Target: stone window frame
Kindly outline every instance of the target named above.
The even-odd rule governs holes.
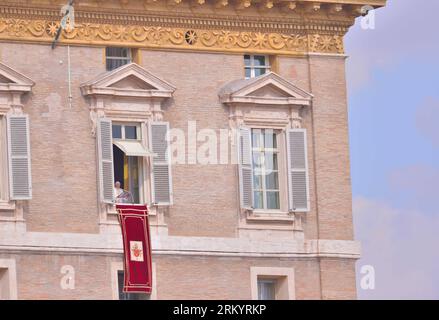
[[[0,259],[0,270],[2,269],[6,270],[7,274],[8,288],[8,299],[11,300],[16,300],[18,299],[17,290],[17,278],[16,263],[15,259]],[[4,299],[3,298],[1,292],[0,293],[0,298]],[[0,279],[0,281],[4,281],[4,279]],[[0,287],[0,291],[2,289],[1,285]]]
[[[120,48],[128,49],[129,51],[129,59],[127,64],[132,63],[141,64],[141,50],[138,48],[133,47],[115,46],[105,46],[107,47],[103,47],[103,51],[102,56],[103,54],[103,63],[107,72],[111,72],[113,70],[107,70],[107,48],[113,47]],[[116,58],[118,57],[113,57]]]
[[[240,127],[257,128],[265,128],[277,130],[281,130],[283,133],[290,128],[302,128],[302,116],[304,109],[311,107],[313,95],[299,88],[290,82],[273,72],[270,72],[256,78],[238,80],[233,81],[222,88],[219,93],[219,97],[220,101],[228,106],[229,110],[229,126],[238,133]],[[276,210],[276,212],[270,212],[270,210],[248,209],[240,208],[240,228],[249,229],[298,230],[302,230],[302,223],[301,219],[304,214],[298,213],[292,213],[287,210]],[[254,94],[259,90],[267,87],[273,87],[287,94],[284,96],[267,96]],[[275,112],[267,116],[266,114],[262,115],[255,112],[261,109],[266,109],[271,107],[281,108],[283,112]],[[286,148],[283,148],[284,156],[287,157]],[[237,148],[237,141],[234,142],[232,147]],[[287,201],[288,196],[284,197],[284,201]],[[283,207],[289,207],[285,203]],[[284,159],[286,165],[287,159]]]
[[[143,184],[142,182],[139,189],[139,198],[143,200],[143,202],[147,203],[151,203],[150,177],[151,169],[150,158],[142,157],[139,175],[143,180]],[[139,141],[143,144],[141,145],[147,146],[149,139],[148,134],[147,121],[140,119],[134,119],[127,121],[117,120],[113,118],[110,118],[114,124],[131,125],[136,125],[140,133],[140,139],[136,140]],[[109,214],[113,214],[116,215],[117,213],[114,206],[108,209]],[[112,138],[114,145],[114,138]]]
[[[166,99],[171,99],[176,88],[174,86],[152,74],[136,63],[130,63],[112,71],[107,72],[98,76],[94,79],[81,85],[82,95],[88,99],[92,129],[92,135],[96,136],[98,118],[107,118],[116,123],[138,123],[141,127],[142,141],[146,147],[149,143],[149,122],[163,121],[163,104]],[[149,158],[143,158],[144,196],[145,203],[149,204],[149,215],[155,218],[150,220],[150,224],[161,231],[167,232],[164,216],[168,209],[165,205],[152,205],[151,192],[152,185],[151,172],[152,164]],[[103,203],[99,201],[99,223],[102,231],[111,233],[120,231],[115,205]],[[129,88],[124,88],[120,86],[113,87],[111,86],[134,76],[149,89]],[[130,108],[126,108],[128,100]]]
[[[6,115],[24,115],[23,109],[25,100],[24,96],[28,93],[30,94],[35,83],[29,78],[8,66],[0,62],[0,146],[0,150],[7,150],[0,155],[0,181],[1,185],[0,192],[0,222],[25,223],[23,209],[23,205],[28,200],[10,200],[9,174],[7,148],[7,132]],[[1,81],[2,78],[7,80]]]
[[[115,140],[118,141],[136,141],[140,142],[144,146],[148,146],[148,136],[145,136],[146,126],[144,122],[128,121],[114,121],[113,119],[112,124],[113,126],[117,125],[122,127],[122,138],[116,138],[112,137],[113,145]],[[140,203],[151,203],[149,185],[149,178],[150,174],[149,159],[142,157],[142,160],[139,160],[140,163],[138,175],[139,183],[139,199]],[[136,126],[136,139],[127,139],[124,132],[127,126]],[[143,183],[139,182],[143,178]],[[123,189],[128,189],[125,185]]]
[[[281,288],[277,290],[277,296],[276,300],[296,300],[295,285],[295,269],[292,267],[256,267],[254,266],[250,268],[251,295],[251,300],[258,300],[258,279],[263,278],[276,280],[277,286],[281,285]]]

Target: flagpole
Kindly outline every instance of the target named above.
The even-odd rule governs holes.
[[[71,75],[71,58],[70,49],[70,45],[67,46],[68,60],[68,86],[69,94],[68,101],[69,99],[69,104],[70,110],[72,107],[72,99],[73,101],[72,92]]]
[[[62,24],[64,19],[66,19],[70,14],[70,9],[67,9],[64,14],[64,15],[61,20],[61,23],[55,35],[55,37],[52,43],[52,50],[56,48],[56,45],[61,35],[63,29],[63,25]],[[68,4],[66,6],[73,8],[74,0],[69,0]]]

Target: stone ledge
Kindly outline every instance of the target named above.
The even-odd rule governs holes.
[[[292,240],[288,242],[261,241],[242,238],[189,237],[173,236],[160,236],[152,234],[152,240],[153,254],[182,255],[218,256],[255,257],[278,257],[293,258],[297,257],[304,258],[325,257],[358,259],[360,255],[360,242],[345,240]],[[1,232],[0,237],[0,252],[16,252],[29,251],[45,253],[82,254],[107,255],[122,254],[122,240],[119,234],[67,234],[35,232]]]

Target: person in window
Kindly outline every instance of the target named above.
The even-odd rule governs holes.
[[[121,183],[118,181],[116,181],[114,185],[114,198],[116,203],[120,203],[122,202],[120,197],[124,192],[124,191],[121,187]]]
[[[121,188],[121,183],[118,181],[116,181],[114,187],[114,198],[116,203],[133,203],[133,197],[131,193]]]

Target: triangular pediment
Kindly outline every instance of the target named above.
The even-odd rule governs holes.
[[[30,79],[17,71],[6,65],[0,62],[0,91],[11,91],[26,92],[31,91],[32,86],[34,86],[34,82]]]
[[[14,83],[11,79],[7,78],[4,76],[0,74],[0,83]]]
[[[223,87],[219,94],[220,98],[223,103],[241,103],[264,104],[289,105],[293,104],[300,105],[309,105],[313,96],[275,73],[270,72],[258,77],[234,81]]]
[[[115,83],[108,87],[110,87],[124,89],[130,89],[149,90],[157,90],[159,89],[155,87],[151,85],[151,84],[144,81],[138,77],[134,75],[129,75],[131,76],[126,77]]]
[[[119,96],[142,97],[151,97],[164,98],[171,97],[176,88],[164,80],[154,75],[142,67],[134,63],[131,63],[109,72],[100,75],[94,79],[85,83],[80,87],[84,95],[94,95],[92,94]]]
[[[287,92],[272,84],[268,84],[252,92],[251,91],[251,96],[264,97],[291,97],[291,95]]]

